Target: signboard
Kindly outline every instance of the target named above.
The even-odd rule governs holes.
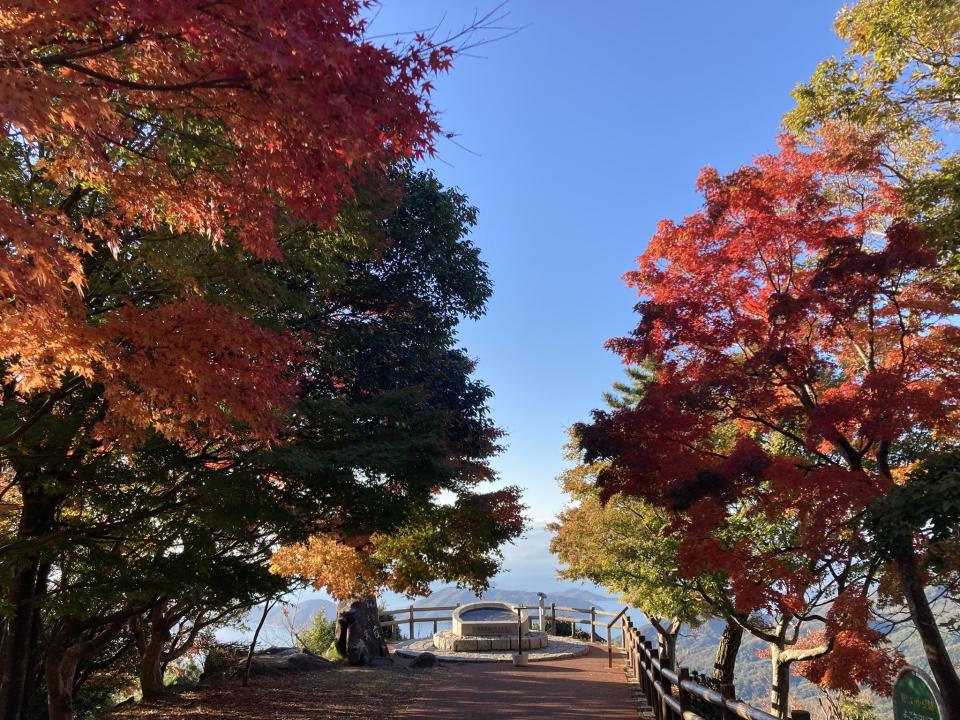
[[[900,671],[893,689],[893,704],[895,720],[941,720],[944,716],[936,687],[930,678],[922,670],[908,665]]]

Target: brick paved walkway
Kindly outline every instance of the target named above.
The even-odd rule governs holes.
[[[539,662],[518,669],[507,663],[461,664],[443,663],[440,668],[432,671],[418,697],[395,717],[407,720],[562,720],[568,719],[615,720],[636,720],[638,716],[632,692],[625,681],[622,656],[615,652],[613,667],[608,669],[606,649],[592,648],[587,656],[565,660]]]

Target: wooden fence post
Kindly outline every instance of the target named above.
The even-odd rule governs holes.
[[[658,649],[658,659],[661,669],[667,669],[672,670],[670,659],[665,650],[662,647]],[[662,684],[664,695],[668,696],[672,694],[672,686],[668,678],[664,676],[662,679]]]
[[[608,668],[612,668],[612,648],[611,631],[611,627],[607,624],[606,631],[607,652],[608,656]]]
[[[791,710],[791,720],[810,720],[810,715],[809,711],[803,710]]]
[[[658,665],[653,663],[654,658],[652,648],[652,643],[649,641],[644,641],[647,656],[650,660],[650,665],[653,677],[652,682],[652,695],[650,705],[653,707],[655,716],[658,720],[665,720],[663,709],[664,704],[660,692],[662,685],[661,671],[658,667]]]
[[[594,642],[595,631],[596,613],[596,608],[593,606],[591,606],[590,615],[591,613],[590,624],[590,635],[589,642],[592,643]]]
[[[690,696],[689,691],[684,688],[684,682],[689,680],[689,670],[685,667],[679,667],[677,671],[678,681],[678,700],[680,707],[679,720],[683,720],[685,714],[690,708]]]
[[[635,665],[635,673],[640,679],[641,687],[647,700],[648,705],[652,705],[649,701],[649,692],[650,694],[649,679],[646,673],[646,659],[644,655],[644,638],[635,628],[631,628],[631,645],[634,649]]]
[[[672,669],[669,662],[669,657],[663,649],[658,647],[657,658],[661,669],[660,676],[661,698],[661,717],[667,720],[672,719],[672,711],[667,702],[667,698],[672,696],[672,684],[664,672],[664,670]]]
[[[552,601],[551,605],[552,625],[552,630],[555,636],[559,636],[557,625],[556,614],[556,603]]]
[[[737,717],[735,713],[727,707],[726,702],[728,701],[735,702],[735,686],[730,683],[722,683],[719,687],[720,692],[723,697],[725,702],[722,711],[722,720],[736,720]]]
[[[409,606],[409,626],[410,640],[414,639],[415,626],[414,619],[414,605],[411,603]]]
[[[644,656],[651,675],[648,679],[649,689],[649,704],[654,710],[655,717],[662,720],[661,705],[659,698],[658,687],[660,680],[659,673],[653,664],[653,647],[651,641],[643,639],[644,652]]]

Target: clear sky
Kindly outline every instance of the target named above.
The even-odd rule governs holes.
[[[792,107],[791,88],[809,77],[818,61],[843,50],[831,27],[840,0],[730,0],[657,2],[617,0],[509,0],[507,24],[524,27],[518,34],[475,51],[484,57],[461,57],[450,74],[438,80],[435,99],[445,129],[458,133],[457,144],[441,140],[438,158],[427,163],[445,184],[459,187],[481,211],[474,238],[490,268],[495,291],[486,317],[463,327],[462,342],[479,362],[478,373],[496,392],[492,407],[496,421],[508,434],[506,452],[494,462],[504,482],[524,486],[530,517],[542,524],[565,504],[554,477],[564,468],[565,429],[601,403],[601,394],[622,372],[618,359],[603,348],[604,340],[632,329],[634,297],[619,279],[642,251],[661,217],[681,218],[700,204],[693,186],[700,167],[708,164],[726,172],[775,147],[781,115]],[[445,20],[445,28],[459,27],[491,6],[456,0],[384,0],[371,33],[421,29]]]

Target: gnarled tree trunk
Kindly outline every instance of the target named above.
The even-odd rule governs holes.
[[[165,653],[172,636],[171,630],[183,615],[170,608],[171,602],[167,600],[161,600],[148,612],[145,619],[137,618],[130,624],[136,638],[137,649],[139,653],[138,672],[142,695],[146,699],[152,699],[164,694],[164,674],[167,663]]]
[[[771,644],[770,651],[772,678],[771,691],[770,695],[771,713],[779,718],[788,718],[790,714],[789,702],[790,692],[790,661],[784,659],[781,649]]]
[[[375,658],[387,657],[389,653],[380,624],[379,611],[376,599],[372,595],[343,602],[339,604],[335,642],[336,650],[353,665],[365,665]]]
[[[833,646],[833,638],[828,636],[822,644],[816,646],[799,648],[787,643],[784,639],[783,629],[785,625],[781,628],[780,639],[776,642],[769,642],[772,676],[770,701],[772,714],[780,718],[790,718],[790,671],[792,663],[819,658],[829,653]]]
[[[742,640],[743,628],[734,621],[727,619],[724,630],[716,650],[713,677],[719,683],[732,686],[734,684],[736,663],[737,657]]]
[[[150,632],[149,637],[139,661],[139,678],[143,699],[152,699],[164,694],[164,673],[163,652],[170,638],[170,633],[155,629]]]
[[[74,715],[73,704],[77,673],[80,664],[103,649],[122,629],[126,623],[127,617],[118,612],[118,617],[104,624],[99,632],[81,641],[75,641],[81,632],[79,624],[68,620],[55,632],[48,645],[44,665],[48,707],[48,720],[73,720]]]

